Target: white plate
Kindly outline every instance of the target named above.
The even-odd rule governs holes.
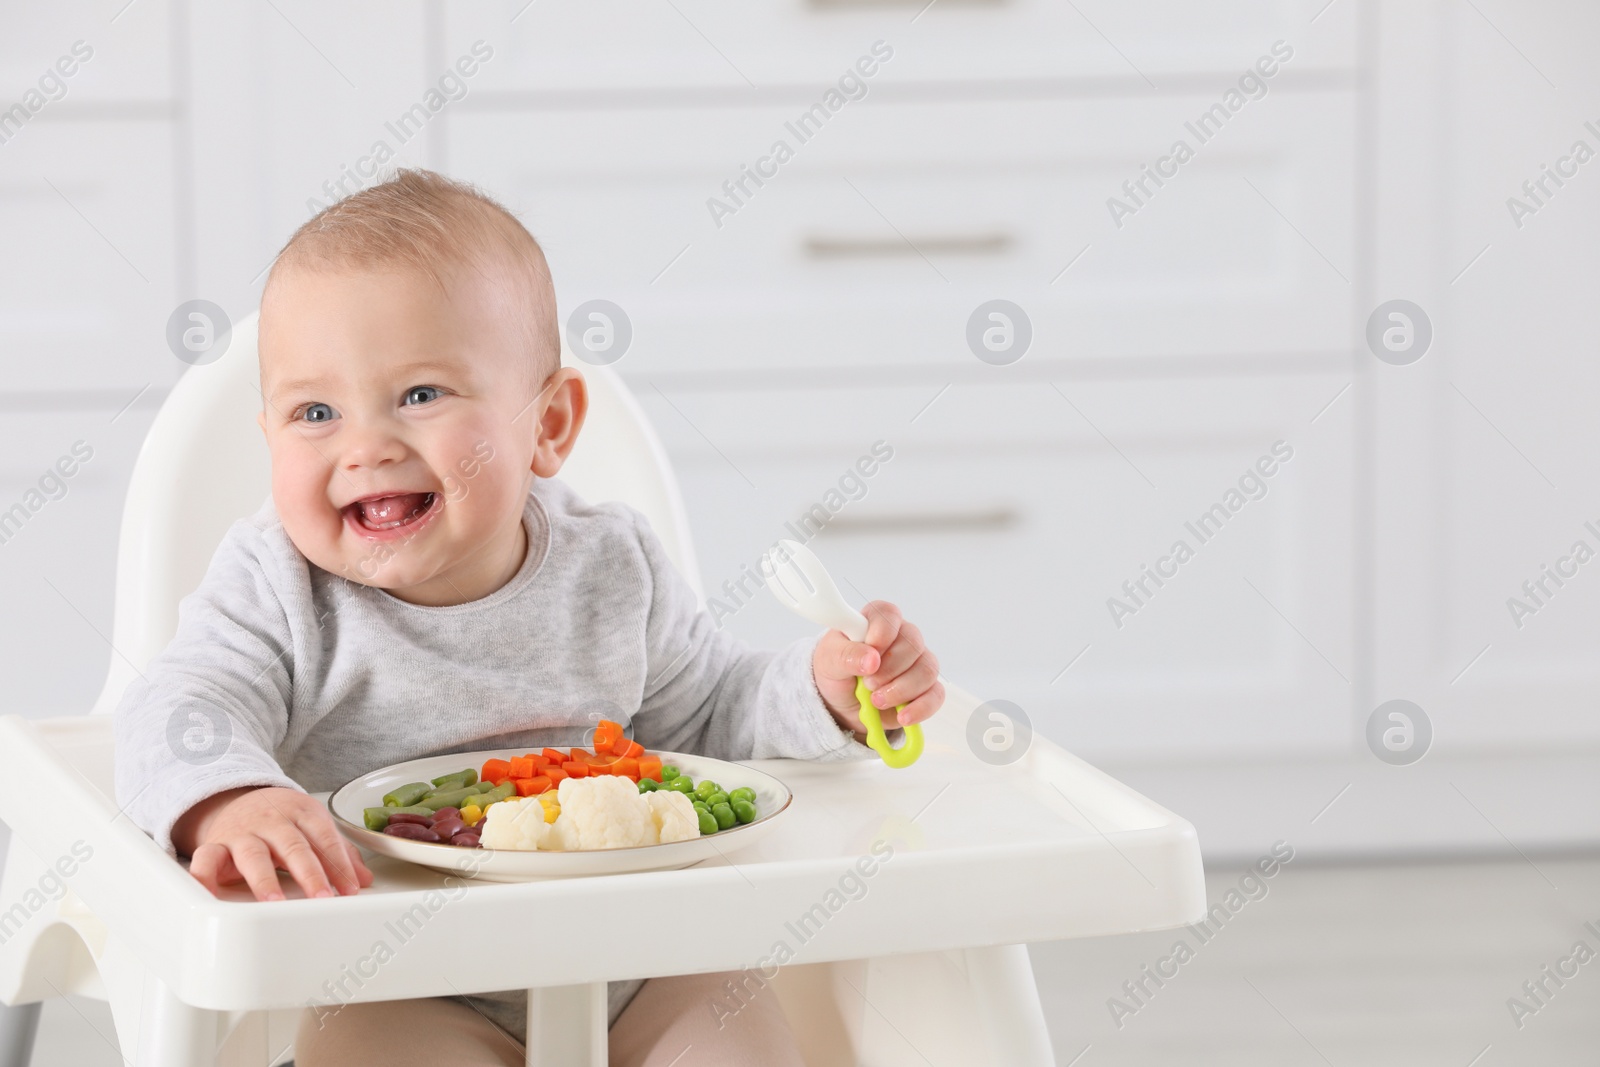
[[[382,806],[382,796],[400,786],[471,768],[478,771],[486,760],[524,754],[528,750],[495,750],[423,758],[390,766],[356,778],[333,793],[327,803],[341,830],[357,845],[372,852],[450,873],[496,882],[509,882],[681,868],[747,846],[766,834],[777,817],[787,811],[793,796],[783,783],[771,775],[739,764],[695,755],[650,751],[697,781],[709,777],[728,790],[747,786],[756,792],[757,820],[695,839],[629,848],[575,851],[521,851],[461,848],[445,844],[415,841],[368,830],[364,825],[363,808]]]

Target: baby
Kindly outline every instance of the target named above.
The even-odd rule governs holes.
[[[271,455],[271,498],[227,531],[199,588],[181,602],[176,637],[126,692],[115,715],[117,795],[131,817],[214,893],[242,882],[258,900],[284,900],[281,869],[307,898],[357,893],[373,876],[312,793],[389,764],[441,753],[579,743],[583,728],[623,711],[642,745],[724,758],[873,759],[857,715],[855,676],[863,674],[888,728],[928,719],[945,698],[934,656],[892,603],[871,602],[864,643],[830,630],[774,652],[751,650],[712,624],[641,513],[621,503],[588,504],[556,477],[583,427],[587,402],[582,374],[559,366],[559,328],[550,274],[539,245],[510,213],[472,188],[426,171],[408,171],[327,208],[295,232],[273,266],[260,304],[261,424]],[[523,1063],[524,995],[512,992],[306,1012],[295,1051],[299,1067],[436,1062],[466,1065]],[[774,997],[756,998],[721,1030],[709,1009],[727,973],[611,983],[612,1064],[665,1066],[692,1042],[698,1063],[800,1065],[800,1056]],[[185,729],[203,720],[214,727],[204,751],[184,745]]]

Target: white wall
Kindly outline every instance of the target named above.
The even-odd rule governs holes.
[[[384,142],[400,160],[477,181],[519,212],[550,254],[563,314],[596,297],[624,307],[635,336],[619,366],[657,424],[682,475],[710,594],[753,560],[880,438],[895,454],[814,544],[859,596],[901,602],[961,685],[1023,706],[1039,729],[1195,820],[1212,855],[1250,852],[1281,836],[1312,852],[1500,848],[1588,842],[1595,833],[1597,563],[1516,628],[1504,601],[1600,520],[1593,443],[1594,233],[1600,166],[1586,166],[1518,229],[1504,201],[1588,132],[1598,12],[1577,3],[1308,2],[1147,3],[777,1],[756,6],[691,1],[323,4],[115,2],[29,7],[0,32],[0,106],[8,106],[81,39],[94,55],[0,150],[1,509],[80,438],[96,457],[0,550],[7,596],[0,651],[16,712],[67,714],[91,702],[108,656],[111,562],[120,495],[141,435],[182,364],[165,349],[164,322],[179,301],[200,296],[247,315],[274,253],[323,190]],[[1369,712],[1396,696],[1417,701],[1434,723],[1433,750],[1407,768],[1379,763],[1364,740]],[[1423,306],[1436,336],[1420,363],[1390,367],[1365,347],[1368,314],[1396,296]],[[995,297],[1026,309],[1034,341],[1020,362],[991,367],[967,348],[968,315]],[[1281,440],[1294,454],[1205,545],[1186,528]],[[805,144],[786,128],[880,39],[894,52]],[[1294,53],[1205,144],[1186,128],[1280,40]],[[1106,602],[1181,537],[1196,555],[1119,627]],[[405,144],[390,126],[481,40],[492,54]],[[706,202],[781,137],[795,156],[719,225]],[[1182,137],[1196,153],[1118,226],[1106,202]],[[766,645],[801,631],[761,595],[728,624]]]

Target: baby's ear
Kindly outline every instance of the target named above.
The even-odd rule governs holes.
[[[573,448],[586,417],[588,402],[586,382],[577,368],[565,367],[559,369],[548,381],[545,388],[552,392],[541,412],[539,420],[539,438],[536,444],[532,467],[535,474],[547,478],[556,476]]]

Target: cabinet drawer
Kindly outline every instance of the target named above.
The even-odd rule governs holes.
[[[882,106],[842,113],[806,144],[734,212],[714,221],[707,202],[783,137],[795,143],[787,110],[471,115],[455,125],[453,154],[460,172],[504,192],[548,250],[564,313],[596,296],[618,302],[633,320],[633,351],[618,369],[973,364],[965,333],[968,318],[981,302],[1001,296],[1023,306],[1033,323],[1032,359],[1083,355],[1192,355],[1342,350],[1347,346],[1353,246],[1353,97],[1345,92],[1271,95],[1243,111],[1133,215],[1114,223],[1106,201],[1186,133],[1183,123],[1213,102],[1199,97],[1167,100]]]
[[[115,408],[0,415],[0,533],[0,577],[9,609],[0,620],[0,669],[8,679],[8,710],[30,715],[86,713],[98,693],[109,661],[116,548],[126,490],[138,449],[155,415],[154,407],[140,404],[119,414]],[[85,446],[75,458],[71,448],[80,440]]]
[[[1280,38],[1295,46],[1298,71],[1350,65],[1355,51],[1354,17],[1336,8],[1311,26],[1304,7],[1279,0],[1237,0],[1196,6],[1173,0],[1138,5],[1136,10],[1104,0],[1069,5],[1046,0],[808,0],[782,0],[756,5],[700,0],[677,0],[671,5],[633,0],[591,0],[583,5],[528,4],[528,0],[507,0],[500,4],[448,6],[450,48],[458,50],[480,37],[500,48],[486,82],[492,92],[562,92],[650,88],[762,90],[783,85],[816,85],[820,93],[881,39],[894,51],[881,77],[897,82],[976,82],[1059,79],[1090,83],[1123,82],[1140,93],[1204,71],[1237,75]]]
[[[11,157],[0,179],[0,231],[5,234],[8,258],[28,268],[10,274],[0,294],[0,351],[4,351],[8,387],[19,390],[126,387],[130,394],[148,384],[171,385],[184,366],[165,345],[166,322],[174,307],[176,249],[169,123],[158,121],[35,123],[4,150]]]
[[[705,590],[735,610],[725,625],[757,645],[774,646],[807,631],[764,593],[731,591],[777,538],[807,536],[852,601],[893,599],[923,628],[950,678],[984,697],[1014,700],[1053,738],[1094,757],[1342,752],[1349,743],[1349,679],[1353,673],[1349,498],[1351,490],[1349,397],[1317,416],[1345,382],[1329,374],[1296,380],[1078,385],[1069,390],[1096,425],[1089,426],[1055,395],[1065,419],[1016,392],[977,406],[951,404],[942,423],[902,433],[883,425],[865,427],[854,442],[830,441],[805,449],[791,439],[755,449],[712,410],[694,412],[717,448],[692,448],[672,430],[677,414],[645,400],[668,442],[690,512]],[[1203,542],[1185,525],[1208,513],[1280,439],[1293,450],[1225,522],[1207,524]],[[1135,612],[1113,615],[1107,601],[1167,555],[1181,538],[1194,553],[1162,587],[1148,583]],[[961,428],[995,406],[1014,411],[1013,424],[986,445]],[[861,478],[845,479],[877,438],[889,442],[894,455]]]
[[[39,89],[41,97],[51,97],[30,124],[55,119],[90,104],[129,113],[170,108],[174,92],[171,80],[171,5],[169,0],[114,0],[111,4],[72,2],[20,6],[8,14],[6,29],[0,40],[0,111],[23,99],[29,89]],[[58,73],[74,71],[61,79],[63,88],[57,88],[47,71]],[[64,56],[69,60],[58,69],[55,64]],[[75,55],[73,45],[83,43]]]

